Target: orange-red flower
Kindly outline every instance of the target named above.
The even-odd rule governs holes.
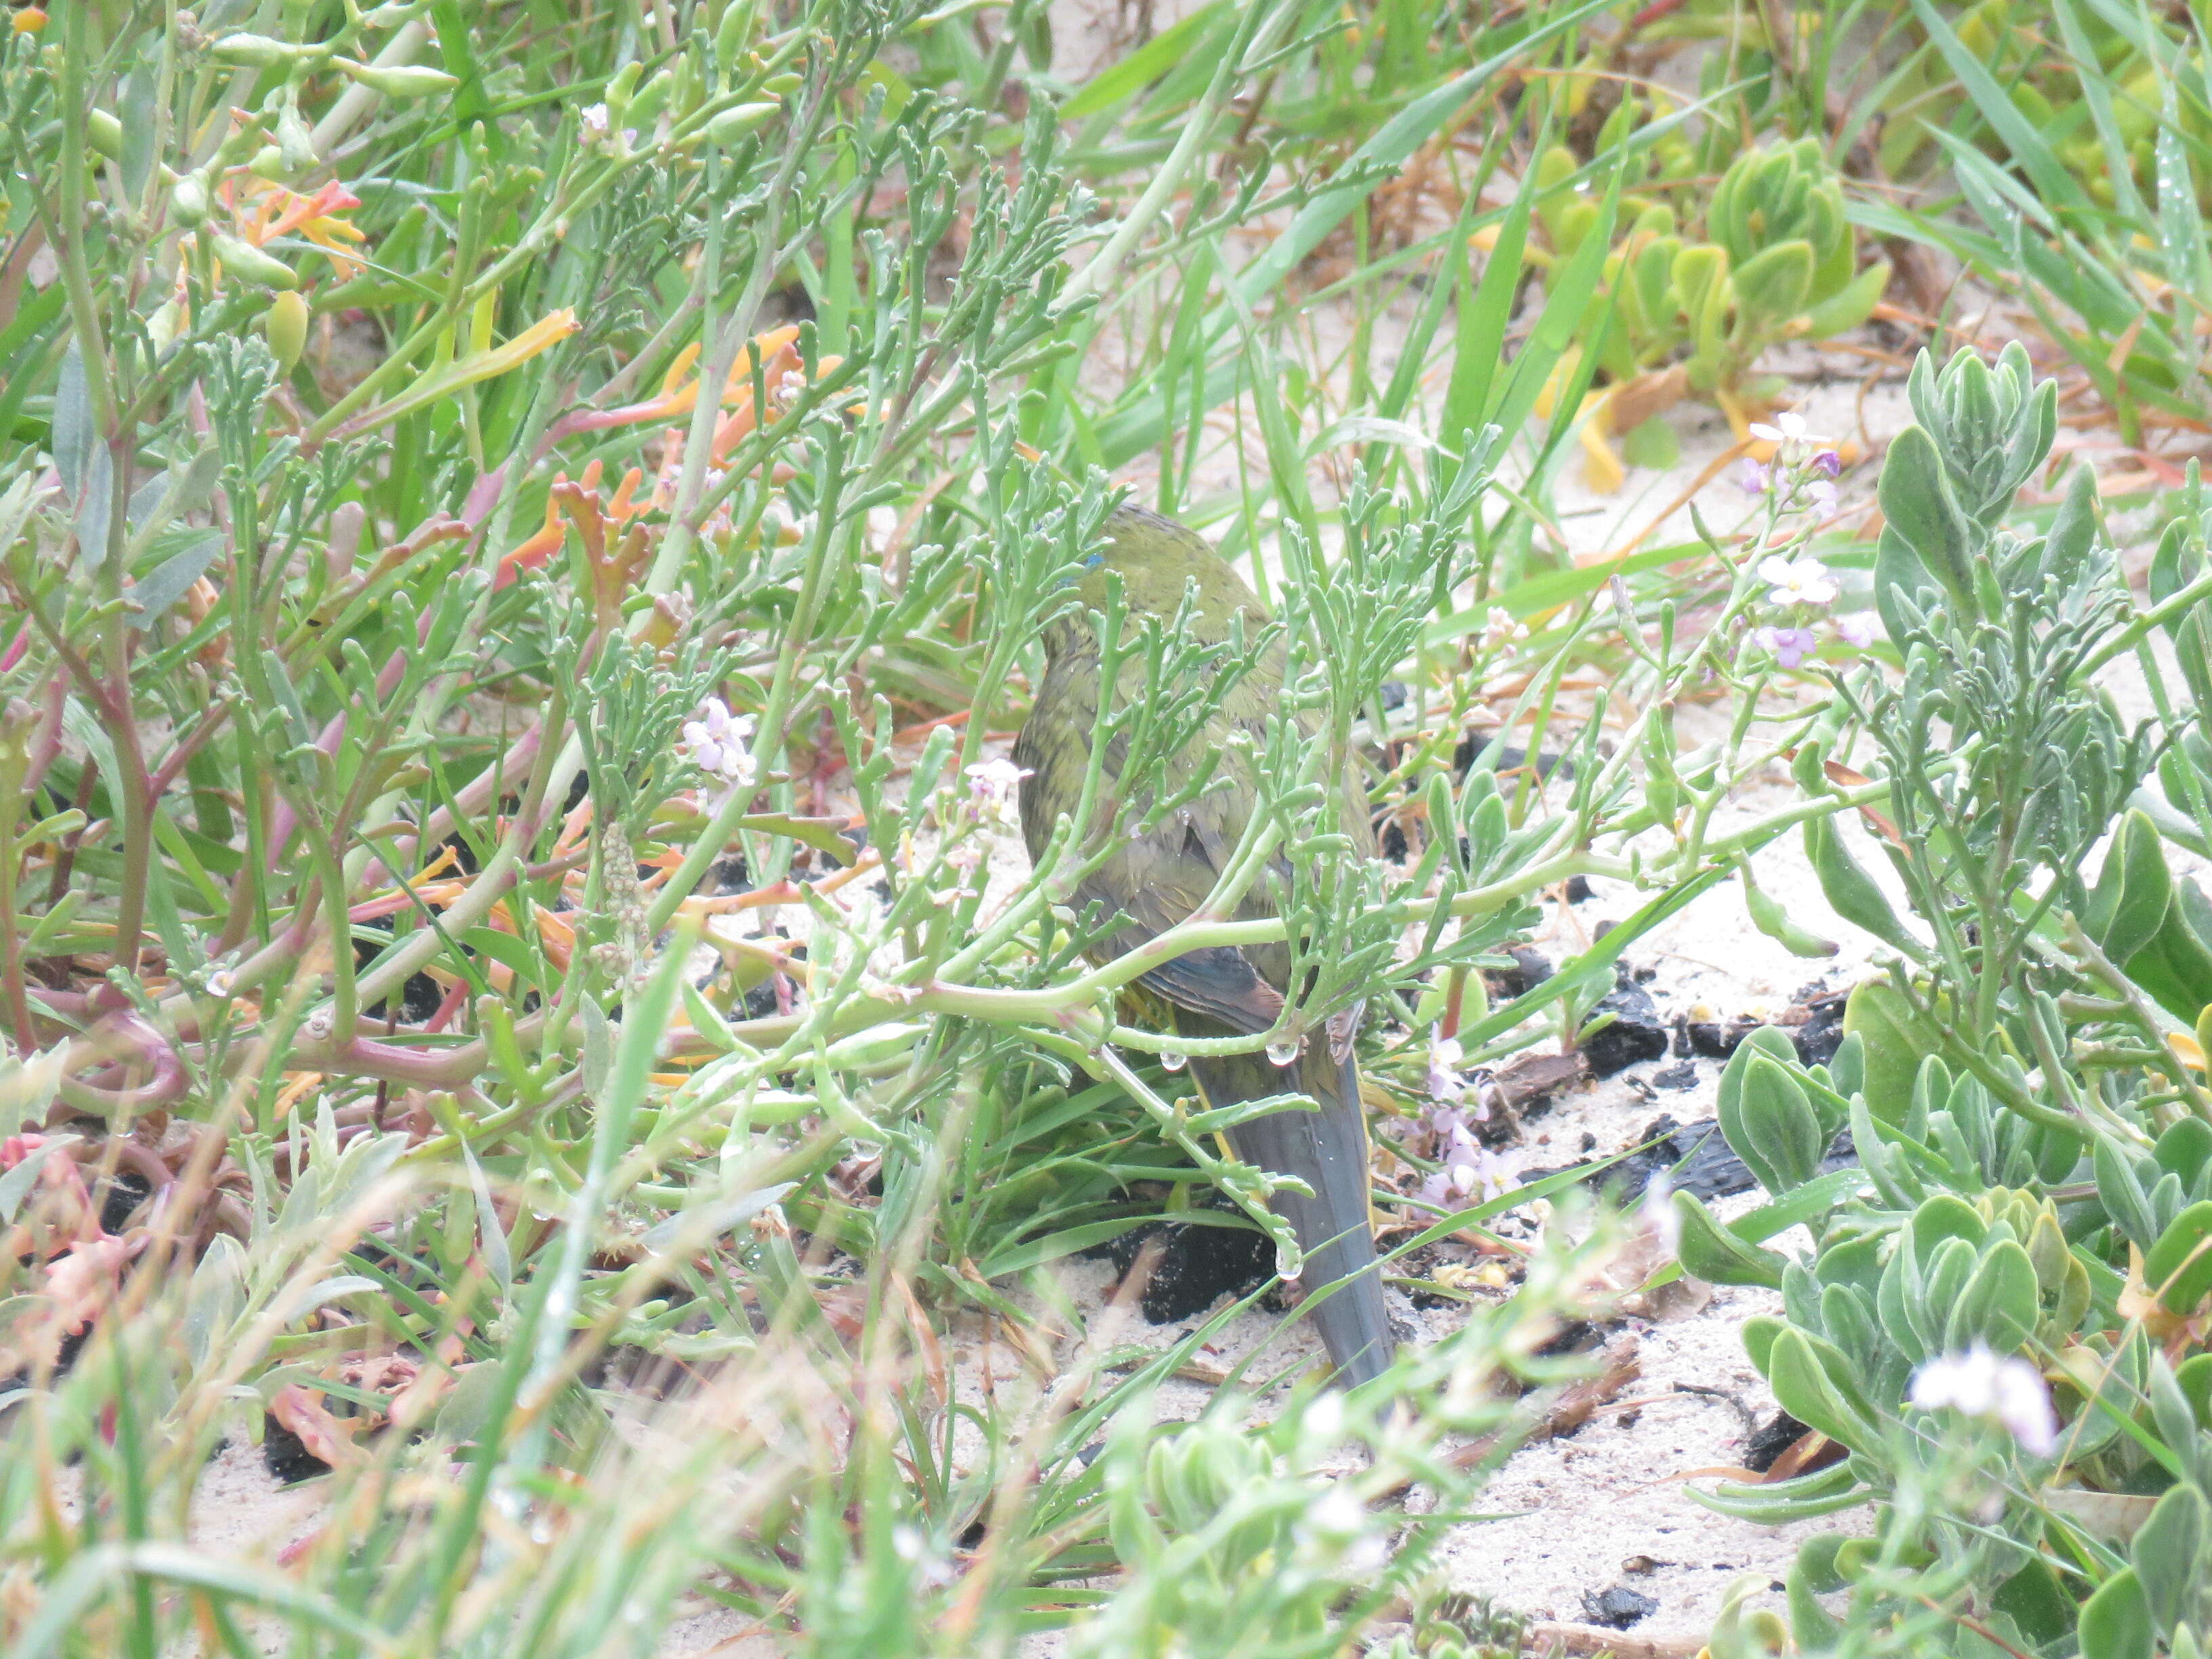
[[[241,239],[257,247],[295,232],[326,252],[339,280],[345,280],[362,269],[356,251],[365,234],[348,220],[337,216],[361,206],[361,201],[335,179],[323,185],[311,196],[302,195],[240,168],[227,178],[222,188],[224,204]]]

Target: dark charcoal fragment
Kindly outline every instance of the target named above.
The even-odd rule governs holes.
[[[1579,904],[1591,898],[1593,895],[1587,876],[1577,875],[1570,878],[1565,886],[1565,896],[1566,902],[1572,904]]]
[[[1163,1224],[1138,1229],[1113,1239],[1097,1251],[1112,1262],[1119,1273],[1127,1274],[1147,1242],[1158,1235],[1162,1247],[1152,1275],[1142,1291],[1139,1306],[1147,1322],[1158,1325],[1180,1322],[1205,1312],[1224,1296],[1243,1296],[1270,1277],[1274,1270],[1274,1250],[1265,1235],[1252,1228],[1184,1224]]]
[[[1691,1020],[1686,1014],[1676,1016],[1674,1051],[1678,1056],[1697,1055],[1722,1060],[1729,1059],[1760,1022],[1741,1016],[1723,1023]]]
[[[1783,1454],[1808,1431],[1808,1426],[1785,1412],[1778,1411],[1773,1419],[1759,1428],[1747,1442],[1741,1464],[1755,1474],[1765,1474]]]
[[[1615,989],[1596,1005],[1591,1018],[1610,1013],[1613,1018],[1606,1026],[1577,1044],[1595,1076],[1607,1077],[1633,1064],[1665,1057],[1669,1040],[1651,997],[1625,971],[1617,978]]]
[[[1618,1328],[1618,1321],[1602,1324],[1584,1321],[1577,1321],[1569,1323],[1556,1334],[1534,1350],[1534,1357],[1539,1358],[1561,1358],[1590,1352],[1601,1345],[1609,1331]]]
[[[443,994],[436,981],[425,973],[412,975],[402,987],[398,1018],[404,1023],[419,1024],[431,1018],[442,1002]],[[380,934],[387,945],[393,933],[393,924],[389,919],[375,919],[354,924],[357,934],[354,945],[356,973],[364,969],[385,947],[372,939],[358,937],[361,933]],[[381,1021],[390,1018],[391,1012],[388,1003],[380,1001],[363,1011],[364,1018]]]
[[[1463,734],[1454,752],[1453,770],[1456,777],[1463,778],[1493,738],[1496,733],[1470,731]],[[1502,747],[1494,769],[1502,780],[1507,773],[1517,772],[1529,764],[1530,758],[1524,748],[1508,744]],[[1575,775],[1573,764],[1555,755],[1540,753],[1534,758],[1540,776],[1547,781],[1554,770],[1568,780]]]
[[[1645,1126],[1637,1137],[1637,1144],[1651,1143],[1648,1147],[1585,1178],[1585,1184],[1595,1182],[1625,1205],[1638,1201],[1656,1174],[1683,1165],[1670,1177],[1674,1187],[1709,1200],[1747,1190],[1756,1183],[1748,1170],[1728,1147],[1714,1119],[1682,1126],[1670,1115],[1662,1115]],[[1553,1170],[1527,1170],[1522,1176],[1525,1183],[1557,1172]],[[1583,1168],[1584,1161],[1566,1168]]]
[[[264,1464],[272,1478],[287,1486],[329,1474],[331,1467],[308,1450],[298,1436],[271,1416],[265,1417],[263,1449]]]
[[[580,768],[569,785],[562,809],[563,817],[575,809],[589,795],[590,783],[588,769]]]
[[[1613,1630],[1626,1630],[1650,1616],[1660,1605],[1656,1599],[1622,1585],[1613,1585],[1595,1594],[1584,1593],[1581,1602],[1587,1622]]]
[[[1555,970],[1550,962],[1539,951],[1529,946],[1514,946],[1507,951],[1514,965],[1509,969],[1487,970],[1485,974],[1486,986],[1493,1001],[1510,1000],[1522,995],[1552,977]]]
[[[1808,1066],[1830,1063],[1844,1037],[1843,1019],[1848,993],[1836,991],[1806,1002],[1809,1016],[1790,1032],[1801,1061]]]
[[[1585,1057],[1577,1052],[1564,1054],[1529,1054],[1522,1056],[1498,1072],[1493,1080],[1497,1103],[1504,1108],[1476,1123],[1476,1134],[1486,1145],[1498,1146],[1517,1143],[1520,1122],[1547,1113],[1559,1093],[1589,1075]]]
[[[1407,698],[1407,689],[1403,682],[1389,681],[1382,684],[1379,690],[1380,702],[1386,710],[1395,710],[1404,706]]]
[[[1405,864],[1410,854],[1410,847],[1403,829],[1394,816],[1384,823],[1379,840],[1379,849],[1383,859],[1395,864]]]
[[[1655,1073],[1651,1079],[1652,1085],[1658,1089],[1674,1091],[1689,1090],[1698,1086],[1698,1076],[1696,1067],[1686,1060]]]

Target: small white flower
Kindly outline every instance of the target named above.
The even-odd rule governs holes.
[[[1493,648],[1528,639],[1528,629],[1503,606],[1492,605],[1488,610],[1481,641],[1486,648]]]
[[[587,144],[603,142],[611,131],[611,120],[607,106],[601,102],[588,106],[581,112],[580,119],[583,140]]]
[[[1018,767],[1010,759],[1001,757],[965,767],[963,775],[969,780],[971,807],[978,818],[1011,826],[1014,821],[1012,809],[1016,790],[1021,780],[1032,775],[1030,769]]]
[[[1670,1200],[1673,1189],[1669,1173],[1662,1169],[1649,1181],[1639,1209],[1639,1218],[1670,1256],[1675,1254],[1679,1246],[1679,1218]]]
[[[1795,411],[1786,411],[1778,414],[1773,423],[1751,422],[1747,430],[1753,438],[1778,444],[1806,441],[1810,436],[1802,416]]]
[[[1364,1530],[1368,1523],[1368,1512],[1355,1495],[1340,1486],[1334,1486],[1307,1508],[1304,1517],[1307,1528],[1320,1537],[1340,1542],[1350,1541]]]
[[[1763,560],[1759,568],[1759,578],[1773,585],[1766,601],[1774,605],[1823,605],[1833,601],[1839,590],[1823,563],[1808,555],[1792,561],[1776,554]]]
[[[227,1000],[231,996],[234,980],[233,973],[226,969],[219,969],[207,975],[206,988],[210,995],[220,1000]]]
[[[1862,611],[1839,616],[1833,621],[1836,632],[1854,647],[1863,650],[1871,646],[1877,632],[1875,619],[1871,613]]]
[[[1928,1412],[1948,1408],[1998,1424],[2027,1451],[2038,1457],[2048,1457],[2057,1449],[2059,1427],[2047,1385],[2039,1370],[2028,1361],[2015,1356],[1998,1357],[1979,1342],[1964,1353],[1942,1356],[1923,1364],[1913,1376],[1908,1397],[1912,1405]]]

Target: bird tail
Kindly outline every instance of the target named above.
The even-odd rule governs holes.
[[[1312,1189],[1313,1197],[1279,1192],[1272,1201],[1278,1212],[1289,1221],[1305,1257],[1300,1280],[1310,1292],[1310,1314],[1343,1386],[1357,1386],[1388,1369],[1393,1349],[1370,1227],[1369,1149],[1357,1073],[1350,1056],[1335,1060],[1325,1038],[1308,1042],[1295,1072],[1278,1067],[1258,1054],[1193,1060],[1191,1067],[1211,1109],[1297,1090],[1316,1100],[1318,1111],[1285,1110],[1247,1121],[1229,1132],[1237,1158],[1273,1173],[1299,1177]]]

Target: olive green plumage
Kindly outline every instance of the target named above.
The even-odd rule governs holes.
[[[1192,1073],[1211,1108],[1290,1091],[1312,1096],[1320,1110],[1277,1113],[1237,1127],[1230,1138],[1240,1159],[1307,1182],[1315,1197],[1279,1194],[1274,1201],[1307,1253],[1302,1282],[1313,1291],[1358,1273],[1311,1311],[1341,1381],[1361,1382],[1386,1367],[1391,1346],[1370,1230],[1366,1132],[1348,1042],[1309,1041],[1293,1065],[1279,1068],[1261,1054],[1192,1060]],[[1266,615],[1248,586],[1200,537],[1165,517],[1126,505],[1109,519],[1104,556],[1086,570],[1078,590],[1082,603],[1046,631],[1047,672],[1013,751],[1016,763],[1030,772],[1021,787],[1024,837],[1034,859],[1080,796],[1101,696],[1101,660],[1088,613],[1105,607],[1107,572],[1118,574],[1131,616],[1171,618],[1195,585],[1188,630],[1203,644],[1229,641],[1240,612],[1246,639],[1260,637]],[[1085,882],[1078,896],[1124,919],[1106,955],[1120,955],[1183,921],[1204,901],[1243,836],[1256,799],[1249,753],[1229,747],[1229,736],[1241,726],[1258,745],[1282,690],[1285,657],[1279,638],[1270,641],[1202,734],[1170,763],[1169,787],[1224,772],[1231,785],[1201,796],[1146,836],[1122,843]],[[1138,983],[1169,1004],[1176,1031],[1192,1038],[1259,1033],[1274,1024],[1290,970],[1289,952],[1280,946],[1194,951],[1146,975]],[[1362,793],[1349,776],[1340,792],[1340,827],[1365,854],[1374,846]],[[1122,799],[1119,758],[1111,745],[1104,759],[1100,817],[1110,817]],[[1273,908],[1256,883],[1238,904],[1238,919],[1266,918]],[[1141,678],[1125,684],[1125,696],[1140,691]],[[1140,661],[1123,672],[1140,678]]]

